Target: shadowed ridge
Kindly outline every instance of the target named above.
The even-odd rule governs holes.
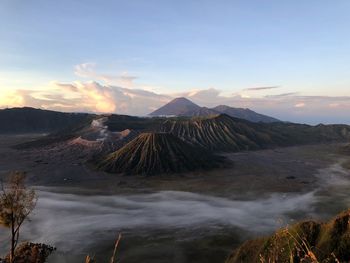
[[[87,120],[91,119],[95,116],[94,114],[80,113],[67,113],[55,111],[39,109],[29,107],[17,108],[0,109],[0,123],[3,125],[0,125],[0,134],[15,134],[38,133],[50,133],[59,131],[63,129],[68,129],[75,126],[79,123],[85,122]]]
[[[230,107],[226,105],[220,105],[215,107],[212,109],[218,112],[223,113],[224,113],[232,117],[243,119],[253,122],[261,122],[266,123],[279,122],[281,121],[277,119],[269,116],[258,113],[247,108],[238,108]]]
[[[117,151],[106,156],[102,161],[98,162],[97,167],[102,170],[113,173],[137,174],[148,175],[167,173],[172,173],[189,171],[193,171],[199,169],[204,169],[218,167],[219,161],[220,158],[211,154],[200,148],[194,147],[171,134],[165,133],[142,133],[136,138]]]

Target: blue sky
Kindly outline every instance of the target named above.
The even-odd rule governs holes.
[[[35,90],[42,95],[25,94],[34,98],[43,97],[43,92],[57,94],[57,87],[52,82],[66,83],[95,81],[102,85],[126,85],[122,88],[147,90],[168,98],[191,91],[215,89],[220,91],[220,97],[239,96],[263,99],[267,96],[294,93],[298,95],[294,105],[308,104],[304,100],[300,102],[300,96],[337,97],[342,100],[342,107],[348,106],[349,86],[348,67],[350,59],[350,0],[269,1],[252,0],[248,1],[170,1],[162,0],[94,1],[90,0],[78,1],[44,1],[1,0],[0,5],[0,89],[13,93],[19,90]],[[247,88],[278,86],[277,88],[246,94]],[[273,114],[274,110],[259,105],[249,104],[254,109]],[[312,114],[308,114],[301,121],[312,122]],[[212,102],[198,99],[195,101],[208,105]],[[281,117],[287,118],[289,113],[286,107]],[[89,72],[76,72],[80,65]],[[325,117],[326,123],[331,121],[331,117]],[[341,121],[349,122],[345,115]],[[141,114],[131,110],[130,114]],[[119,80],[129,79],[128,83]],[[333,106],[338,102],[330,101]],[[61,95],[66,98],[72,96]]]

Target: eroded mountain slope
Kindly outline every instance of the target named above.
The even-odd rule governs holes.
[[[113,173],[138,174],[149,175],[165,173],[172,173],[197,170],[198,169],[206,169],[216,167],[219,165],[221,158],[213,155],[201,148],[195,147],[168,133],[143,133],[133,140],[117,151],[106,156],[105,158],[98,162],[97,167],[102,170]]]

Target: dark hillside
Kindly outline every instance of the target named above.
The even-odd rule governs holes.
[[[230,107],[225,105],[221,105],[217,106],[212,109],[214,110],[221,113],[226,114],[232,117],[243,119],[253,122],[261,122],[266,123],[279,122],[281,121],[277,119],[266,115],[260,114],[249,109],[239,108]]]
[[[49,133],[58,131],[73,126],[78,125],[76,124],[83,121],[93,115],[82,113],[65,113],[46,110],[37,109],[27,107],[23,108],[16,108],[6,109],[0,110],[0,134],[12,134],[35,133]]]

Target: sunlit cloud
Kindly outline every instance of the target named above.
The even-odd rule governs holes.
[[[338,103],[330,103],[329,106],[331,108],[336,108],[340,106],[340,104]]]
[[[121,73],[110,74],[98,73],[96,63],[95,63],[87,62],[89,63],[84,63],[76,65],[74,68],[74,72],[76,76],[84,78],[90,80],[101,81],[105,84],[110,85],[114,85],[123,87],[130,88],[134,87],[134,82],[137,78],[136,76],[130,75],[127,71],[119,72]]]
[[[2,91],[2,93],[0,97],[0,106],[3,107],[10,107],[23,106],[24,104],[24,98],[16,91],[6,90],[8,91]]]
[[[84,82],[78,81],[70,83],[61,83],[57,81],[53,81],[41,90],[19,90],[8,92],[0,97],[0,107],[29,106],[39,108],[66,111],[107,113],[127,114],[144,116],[176,97],[182,96],[190,99],[201,106],[212,107],[222,104],[240,108],[248,108],[283,120],[312,123],[325,122],[345,122],[350,123],[350,119],[348,113],[350,110],[350,96],[333,97],[329,96],[301,96],[296,93],[292,93],[272,95],[268,95],[261,97],[247,96],[243,93],[241,94],[223,95],[224,93],[218,89],[214,88],[192,90],[179,93],[158,93],[143,89],[129,88],[107,85],[103,85],[97,82]]]
[[[293,106],[296,108],[301,108],[305,107],[305,103],[301,102],[296,104]]]

